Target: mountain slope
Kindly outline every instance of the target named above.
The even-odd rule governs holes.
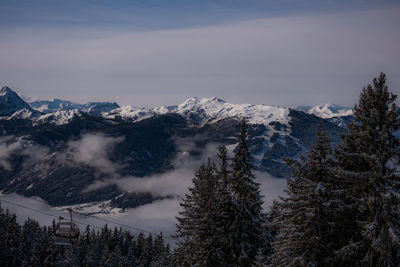
[[[30,112],[32,116],[32,114],[38,114],[38,112],[32,109],[32,107],[28,104],[15,92],[8,87],[6,86],[5,86],[0,89],[0,117],[7,117],[12,115],[16,112],[21,110],[25,110],[26,112]]]
[[[240,118],[247,118],[249,125],[249,141],[255,170],[277,177],[284,177],[289,175],[287,167],[283,162],[284,157],[296,158],[310,146],[319,128],[321,118],[298,110],[275,106],[229,103],[217,98],[192,98],[179,105],[153,108],[119,107],[108,112],[90,112],[78,109],[68,110],[60,110],[33,118],[24,116],[29,110],[21,109],[18,116],[10,116],[0,121],[0,189],[6,193],[15,192],[27,196],[38,196],[54,205],[73,205],[89,203],[123,203],[123,208],[129,203],[136,206],[145,204],[154,199],[167,198],[175,194],[174,188],[184,186],[191,178],[193,169],[210,156],[215,156],[216,147],[222,144],[227,146],[230,154],[236,149]],[[323,125],[334,141],[338,142],[338,134],[345,130],[322,118]],[[154,188],[160,188],[161,192],[153,193]]]
[[[326,103],[326,104],[314,106],[315,107],[307,106],[295,106],[294,109],[300,110],[305,112],[325,119],[329,119],[335,117],[344,117],[351,116],[352,114],[352,108],[329,103]]]
[[[30,105],[35,109],[41,112],[46,113],[53,113],[58,111],[79,110],[86,111],[90,113],[94,113],[99,114],[103,112],[108,112],[119,107],[118,103],[104,102],[90,102],[85,104],[81,104],[75,103],[69,101],[57,99],[53,99],[51,100],[38,100],[30,102]]]

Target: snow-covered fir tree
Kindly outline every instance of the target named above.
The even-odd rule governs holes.
[[[17,223],[15,215],[11,214],[7,211],[2,210],[0,204],[0,245],[2,249],[0,253],[0,266],[116,266],[173,266],[170,260],[170,253],[169,246],[164,244],[162,235],[153,238],[149,236],[147,238],[141,233],[135,238],[127,231],[115,228],[113,231],[106,226],[100,231],[89,230],[89,226],[78,239],[74,241],[72,247],[59,247],[54,244],[54,235],[56,227],[55,223],[49,227],[42,227],[35,221],[31,219],[26,220],[22,227]],[[141,259],[147,260],[141,263]]]
[[[380,77],[373,80],[373,84],[364,88],[360,96],[359,104],[353,108],[354,120],[348,125],[349,131],[342,136],[342,143],[338,147],[335,152],[339,167],[338,171],[344,182],[343,191],[347,194],[344,200],[347,205],[342,216],[347,218],[346,223],[351,230],[347,239],[347,244],[338,253],[338,258],[345,264],[354,264],[358,266],[400,266],[400,192],[399,161],[400,145],[399,140],[394,134],[399,128],[399,111],[395,104],[396,96],[388,91],[385,74],[381,73]]]
[[[333,214],[338,206],[334,195],[336,190],[335,186],[334,163],[332,158],[330,141],[322,127],[316,141],[306,155],[301,155],[300,160],[288,159],[286,161],[294,177],[287,179],[287,197],[281,198],[282,202],[274,202],[272,213],[273,223],[277,232],[273,246],[273,254],[271,260],[271,266],[332,266],[333,262],[335,245],[335,233],[336,227]]]
[[[181,204],[183,208],[179,215],[177,229],[178,246],[175,252],[176,263],[180,266],[250,266],[254,263],[258,250],[265,255],[270,239],[262,240],[267,237],[262,210],[262,201],[259,189],[259,184],[255,182],[255,177],[252,173],[251,157],[249,153],[246,126],[247,122],[243,121],[239,138],[238,148],[234,156],[231,169],[228,168],[227,151],[225,147],[220,147],[218,153],[220,164],[218,169],[209,161],[206,165],[202,165],[195,173],[192,186]]]
[[[189,188],[189,194],[186,194],[184,199],[180,205],[184,208],[177,218],[178,222],[177,229],[178,248],[176,250],[176,261],[179,266],[219,266],[219,256],[220,252],[216,246],[217,241],[216,212],[216,193],[217,185],[216,168],[209,158],[208,162],[195,171],[195,176],[193,180],[193,187]]]
[[[263,201],[260,194],[259,185],[255,180],[255,176],[252,172],[252,160],[248,146],[247,125],[246,120],[242,119],[238,148],[233,158],[232,169],[229,181],[233,200],[234,216],[232,228],[236,230],[232,233],[232,237],[234,248],[234,258],[236,266],[251,266],[255,259],[258,250],[261,246],[263,242],[262,238],[265,230],[263,226],[262,205]]]
[[[259,249],[256,256],[253,265],[252,263],[252,267],[265,267],[269,266],[267,264],[267,260],[264,255],[263,251],[260,249]]]
[[[217,171],[216,199],[215,207],[215,235],[216,249],[218,253],[218,261],[221,266],[234,266],[234,241],[231,237],[235,230],[232,225],[234,217],[233,200],[229,188],[230,171],[228,169],[227,150],[225,146],[221,146],[218,150],[218,157],[220,161],[220,165]]]

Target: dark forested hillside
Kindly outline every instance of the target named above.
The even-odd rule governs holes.
[[[81,234],[79,238],[74,241],[71,247],[62,247],[54,245],[56,226],[54,221],[52,226],[40,226],[35,220],[29,219],[24,222],[23,225],[18,224],[16,216],[4,210],[0,207],[0,266],[94,266],[171,266],[171,260],[169,244],[165,244],[162,234],[156,236],[140,234],[134,236],[130,232],[119,229],[110,229],[107,225],[98,231],[88,227]]]

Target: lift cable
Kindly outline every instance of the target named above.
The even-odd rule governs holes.
[[[73,213],[78,214],[78,215],[92,218],[117,225],[130,229],[141,232],[154,235],[157,236],[160,234],[146,230],[136,227],[135,227],[120,223],[110,220],[91,215],[80,213],[73,211]],[[0,195],[0,199],[4,202],[11,204],[37,212],[50,216],[54,217],[59,218],[59,216],[35,209],[31,208],[15,203],[5,200]],[[74,220],[74,222],[84,225],[91,226],[101,229],[103,228],[101,227],[93,225],[92,225]],[[163,238],[176,241],[176,239],[172,237],[171,233],[170,235],[163,235]],[[28,199],[30,199],[48,205],[50,205],[44,201],[39,200],[31,198]]]
[[[0,196],[1,201],[5,203],[11,204],[15,206],[21,207],[35,212],[47,215],[51,217],[54,217],[58,219],[60,216],[55,215],[47,212],[32,208],[16,203],[12,202],[8,200],[6,200],[2,197]],[[94,228],[102,229],[102,227],[96,225],[90,224],[89,224],[82,222],[74,220],[74,222],[75,222],[82,225],[91,226]]]

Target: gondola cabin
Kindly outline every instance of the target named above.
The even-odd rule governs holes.
[[[65,219],[63,217],[59,217],[59,221],[55,232],[55,239],[54,244],[60,246],[71,246],[71,242],[79,237],[80,232],[79,229],[72,219],[72,210],[69,210],[70,214],[70,220],[69,222],[65,221],[61,221]]]

